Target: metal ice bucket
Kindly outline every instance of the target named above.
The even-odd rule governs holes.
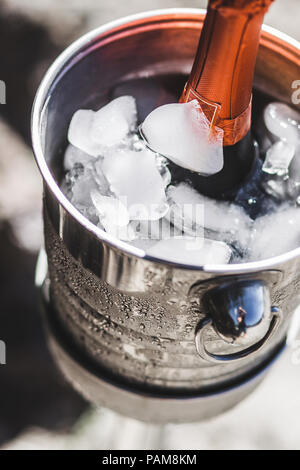
[[[33,147],[44,181],[44,207],[45,243],[48,261],[48,277],[44,284],[44,300],[51,347],[59,365],[70,381],[90,400],[136,418],[156,422],[193,421],[210,417],[231,407],[243,398],[259,383],[269,366],[282,350],[294,310],[300,301],[300,248],[272,259],[236,265],[207,265],[199,267],[170,263],[146,256],[144,252],[112,237],[84,218],[65,197],[58,186],[62,176],[62,161],[68,125],[72,114],[79,108],[99,106],[108,100],[113,86],[125,80],[168,74],[187,74],[191,67],[205,12],[201,10],[178,9],[151,12],[137,15],[105,25],[79,39],[60,55],[46,75],[38,91],[33,111],[32,125]],[[255,82],[257,88],[289,103],[292,91],[291,84],[299,76],[300,44],[272,28],[264,27],[258,59]]]

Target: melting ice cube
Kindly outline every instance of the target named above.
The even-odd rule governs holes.
[[[296,145],[300,143],[300,114],[292,108],[286,104],[277,102],[269,104],[265,109],[264,114],[264,118],[266,126],[270,132],[276,136],[292,145]]]
[[[147,254],[156,257],[174,262],[194,265],[199,266],[206,264],[227,264],[229,261],[232,253],[230,247],[225,243],[212,240],[199,238],[192,241],[190,237],[186,237],[182,238],[175,238],[168,240],[162,240],[147,250]]]
[[[265,215],[256,219],[251,236],[250,253],[250,258],[256,260],[265,259],[287,252],[300,246],[300,209],[298,208],[282,207],[279,212]]]
[[[159,154],[156,154],[156,164],[163,180],[164,182],[165,187],[167,187],[171,182],[171,174],[168,168],[167,163],[168,163],[167,159]]]
[[[92,156],[84,152],[71,144],[69,144],[66,150],[64,157],[64,166],[65,170],[71,170],[77,162],[84,166],[88,164],[93,158]]]
[[[68,135],[68,139],[71,144],[84,152],[96,157],[100,152],[99,145],[90,138],[90,129],[91,129],[95,113],[91,110],[77,110],[73,116],[69,128]]]
[[[96,210],[96,212],[99,217],[99,226],[110,234],[121,240],[130,241],[134,240],[136,237],[134,229],[129,223],[129,215],[127,209],[121,201],[112,196],[104,196],[98,191],[94,189],[91,192],[91,198]]]
[[[268,149],[264,163],[262,168],[264,172],[273,175],[283,176],[288,174],[289,166],[295,154],[295,146],[288,143],[288,142],[280,140],[274,144]]]
[[[98,225],[101,229],[106,231],[106,232],[120,240],[124,241],[131,242],[136,238],[135,232],[133,227],[129,224],[125,226],[121,226],[117,225],[114,224],[111,219],[106,219],[102,222],[104,223],[99,222]]]
[[[168,209],[164,187],[164,183],[156,165],[155,156],[151,151],[147,150],[137,152],[129,150],[120,149],[109,155],[104,158],[102,169],[111,186],[111,189],[117,196],[127,207],[129,214],[131,220],[152,220],[159,219],[165,215]]]
[[[197,192],[186,183],[182,183],[177,186],[170,186],[167,192],[170,209],[166,216],[177,229],[193,236],[203,236],[204,224],[204,197]]]
[[[91,190],[91,198],[94,205],[99,215],[100,221],[103,225],[105,220],[110,220],[114,225],[121,226],[126,226],[129,222],[129,217],[128,212],[126,206],[122,202],[117,199],[113,197],[102,196],[97,190]]]
[[[264,189],[265,193],[280,201],[282,201],[286,199],[288,194],[289,184],[289,180],[286,180],[282,178],[276,177],[275,178],[269,179],[263,182],[262,185],[263,190]]]
[[[73,115],[68,132],[68,136],[69,142],[83,151],[93,156],[98,156],[105,148],[120,144],[125,137],[136,127],[137,119],[137,114],[135,101],[133,97],[127,96],[123,96],[114,100],[99,110],[95,112],[91,110],[79,110]]]
[[[172,221],[179,229],[181,226],[186,233],[198,233],[202,226],[207,230],[223,234],[227,241],[231,241],[238,240],[244,243],[247,239],[249,228],[252,222],[245,212],[241,207],[231,204],[215,200],[202,195],[186,183],[181,183],[178,185],[169,187],[167,192],[170,206],[170,217]]]
[[[110,186],[108,181],[103,172],[102,166],[103,164],[103,160],[101,159],[97,159],[94,164],[93,167],[93,172],[94,178],[99,188],[100,193],[104,196],[111,196],[113,195],[110,189]]]
[[[95,113],[91,133],[92,139],[100,145],[109,147],[120,143],[127,134],[135,129],[137,122],[137,112],[135,99],[131,96],[122,96],[112,101]]]
[[[211,135],[210,124],[197,101],[194,100],[187,103],[178,103],[168,104],[157,108],[148,115],[141,127],[141,131],[149,146],[153,150],[167,157],[176,164],[187,169],[206,175],[214,174],[220,171],[223,167],[223,130],[216,128],[213,136]]]
[[[296,149],[295,155],[291,162],[289,169],[289,177],[294,181],[299,183],[300,181],[300,144]]]
[[[92,205],[91,194],[91,190],[98,189],[97,183],[96,183],[92,169],[87,168],[83,169],[82,167],[82,171],[77,178],[73,178],[71,188],[72,194],[71,201],[77,208],[79,205],[81,210],[84,209],[88,210]],[[73,166],[73,171],[76,170],[76,164],[74,168]]]
[[[138,239],[144,239],[144,240],[148,239],[157,241],[157,240],[174,238],[175,237],[182,236],[182,232],[172,225],[170,223],[166,218],[164,218],[157,220],[144,220],[140,221],[136,227],[136,231]]]

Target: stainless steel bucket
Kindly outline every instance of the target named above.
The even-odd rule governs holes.
[[[59,365],[67,376],[90,400],[136,418],[155,422],[192,421],[210,417],[236,404],[256,386],[271,363],[283,348],[293,312],[300,301],[300,248],[272,259],[244,264],[192,266],[169,263],[146,256],[144,252],[110,236],[84,218],[65,197],[59,187],[62,174],[62,157],[66,142],[66,135],[71,116],[78,108],[99,106],[109,99],[112,88],[125,80],[169,74],[186,75],[190,69],[205,13],[201,10],[178,9],[156,11],[137,15],[103,26],[79,39],[60,55],[46,75],[36,96],[32,120],[33,147],[44,181],[44,205],[45,243],[48,261],[49,277],[44,287],[44,301],[51,345]],[[299,72],[300,44],[269,27],[264,27],[258,59],[255,82],[256,87],[283,101],[290,102],[292,84]]]

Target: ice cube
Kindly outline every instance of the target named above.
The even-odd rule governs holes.
[[[278,141],[270,148],[271,157],[267,155],[263,168],[264,172],[269,173],[270,177],[265,176],[262,180],[261,185],[264,190],[267,194],[280,201],[291,199],[296,200],[300,192],[300,169],[299,158],[300,154],[298,149],[284,141]]]
[[[146,150],[147,148],[145,141],[141,138],[140,134],[134,133],[130,135],[130,144],[131,144],[130,148],[135,151],[139,151]]]
[[[158,220],[144,220],[140,221],[136,227],[136,232],[138,238],[146,240],[146,239],[155,240],[168,239],[173,238],[177,236],[181,236],[182,232],[175,227],[170,224],[169,220],[163,218]]]
[[[159,219],[165,215],[168,210],[168,206],[164,189],[164,182],[157,168],[155,160],[155,154],[148,150],[136,152],[129,150],[119,149],[110,155],[105,157],[103,163],[103,172],[110,184],[112,190],[117,196],[127,207],[129,214],[131,220],[154,220]]]
[[[113,233],[112,228],[112,226],[110,227],[108,231],[119,239],[123,241],[131,242],[136,239],[136,235],[134,227],[131,224],[133,223],[130,223],[126,226],[122,227],[118,227],[115,233]]]
[[[286,207],[281,207],[280,211],[260,217],[255,221],[251,236],[251,242],[249,246],[250,258],[252,260],[258,260],[265,259],[287,252],[300,246],[300,208]]]
[[[287,192],[288,196],[299,204],[300,186],[300,182],[289,178],[286,182]]]
[[[92,171],[85,169],[82,175],[77,179],[73,183],[71,188],[72,194],[71,202],[76,206],[74,207],[83,206],[81,207],[87,209],[92,206],[91,193],[92,189],[99,189],[94,178]]]
[[[104,196],[111,196],[113,195],[110,189],[110,186],[108,181],[103,172],[102,166],[103,164],[103,159],[99,158],[94,162],[93,168],[94,174],[94,178],[99,188],[100,193]]]
[[[80,163],[75,163],[73,167],[66,173],[65,180],[66,184],[72,189],[73,184],[80,178],[82,177],[85,171],[85,170],[82,164]]]
[[[137,119],[136,105],[133,97],[124,96],[114,100],[96,112],[91,110],[79,110],[73,115],[68,132],[68,139],[71,144],[92,156],[97,156],[104,152],[106,148],[120,144],[125,137],[136,127]]]
[[[290,144],[295,146],[300,143],[300,113],[299,113],[285,103],[273,102],[268,105],[265,109],[264,114],[265,125],[271,133]]]
[[[289,176],[292,180],[296,182],[300,182],[300,144],[296,147],[295,154],[295,155],[291,162],[289,169]]]
[[[149,146],[153,150],[167,157],[177,165],[202,174],[209,175],[219,172],[223,167],[223,130],[216,128],[214,133],[211,132],[210,125],[197,100],[186,103],[178,103],[168,104],[157,108],[151,113],[147,117],[141,127],[141,131]]]
[[[201,227],[213,232],[220,233],[227,239],[233,240],[238,238],[243,244],[247,239],[249,228],[252,222],[250,218],[241,207],[228,203],[215,200],[202,195],[186,183],[181,183],[178,185],[169,187],[167,193],[170,206],[170,211],[167,215],[178,228],[182,228],[186,233],[193,234],[201,233]]]
[[[135,247],[143,250],[146,251],[156,244],[157,242],[156,240],[146,239],[142,238],[140,239],[138,238],[129,243]]]
[[[146,251],[148,255],[173,262],[199,266],[206,264],[226,264],[229,262],[232,253],[230,247],[225,243],[212,240],[199,238],[192,242],[190,237],[186,237],[182,238],[176,238],[160,241]]]
[[[170,209],[166,216],[177,229],[193,236],[203,236],[204,230],[204,196],[201,195],[187,184],[182,183],[177,186],[170,186],[167,192],[170,208]]]
[[[164,181],[165,186],[169,185],[171,181],[171,174],[168,168],[168,160],[163,156],[157,153],[155,154],[156,164],[158,169]],[[131,150],[138,151],[147,150],[148,146],[147,148],[145,141],[141,138],[139,134],[133,134],[130,136],[128,148],[133,149]]]
[[[79,110],[74,113],[69,128],[68,135],[68,139],[71,144],[86,153],[92,156],[97,156],[100,154],[101,150],[98,143],[92,140],[90,134],[90,130],[92,127],[93,122],[95,113],[91,110]]]
[[[121,201],[112,196],[103,196],[98,190],[91,190],[91,198],[99,218],[98,226],[118,239],[126,241],[133,241],[136,237],[134,227],[129,224],[129,215],[127,209]]]
[[[295,154],[296,149],[294,145],[292,145],[285,141],[279,140],[268,149],[265,160],[263,165],[262,170],[266,173],[273,175],[283,176],[288,174],[289,166]]]
[[[168,162],[166,158],[159,154],[156,154],[156,164],[163,180],[164,182],[165,187],[167,187],[171,182],[171,174],[168,168]]]
[[[288,181],[278,177],[276,178],[268,179],[262,183],[262,186],[265,192],[265,193],[278,200],[282,201],[286,199],[287,198],[288,182]]]
[[[71,170],[77,162],[84,166],[90,162],[93,158],[92,156],[84,152],[71,144],[69,144],[65,152],[64,159],[64,166],[65,170]]]
[[[119,200],[115,198],[101,195],[99,191],[93,189],[91,192],[91,199],[99,215],[100,222],[105,226],[105,221],[115,224],[114,225],[122,227],[128,225],[129,221],[129,215],[126,206]]]
[[[132,242],[136,237],[135,231],[131,224],[124,226],[115,225],[111,219],[106,219],[101,222],[97,223],[99,227],[104,230],[111,235],[120,240],[128,242]]]
[[[90,135],[93,141],[98,143],[101,146],[105,146],[110,147],[120,143],[125,138],[127,134],[135,129],[137,124],[137,112],[135,99],[131,96],[122,96],[115,99],[102,108],[94,114],[94,118],[90,132]]]

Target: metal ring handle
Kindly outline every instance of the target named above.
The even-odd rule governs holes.
[[[220,355],[211,353],[206,349],[205,344],[205,333],[207,329],[213,325],[212,319],[206,318],[198,325],[195,336],[195,342],[197,351],[200,357],[205,360],[214,363],[236,361],[241,360],[248,356],[257,352],[263,348],[268,340],[273,336],[279,325],[281,316],[279,311],[273,314],[268,331],[262,339],[249,347],[238,352],[229,354],[220,354]]]

